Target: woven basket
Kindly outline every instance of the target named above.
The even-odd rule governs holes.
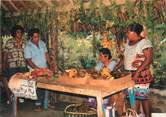
[[[82,104],[71,104],[67,106],[64,111],[65,117],[97,117],[96,111],[97,110],[93,108],[89,108],[90,111],[86,112],[73,112],[69,110],[72,109],[76,108]]]

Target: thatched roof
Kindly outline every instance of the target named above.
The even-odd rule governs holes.
[[[8,16],[17,16],[21,14],[23,12],[32,12],[30,13],[36,12],[40,12],[50,8],[54,3],[57,6],[64,6],[68,5],[73,6],[73,0],[2,0],[1,3],[1,11],[5,12],[5,15]]]
[[[47,0],[2,0],[1,3],[1,9],[8,12],[21,12],[22,10],[35,9],[39,9],[45,7],[49,7],[50,2]]]
[[[73,9],[77,9],[79,5],[77,4],[81,1],[79,0],[1,0],[1,11],[5,12],[5,16],[9,17],[12,16],[18,16],[23,12],[31,12],[29,13],[37,12],[41,12],[47,9],[49,9],[54,3],[56,6],[56,11],[62,11],[66,10],[67,11]],[[102,3],[106,5],[110,5],[110,0],[102,0]],[[87,7],[91,1],[92,0],[82,0]],[[118,4],[122,4],[126,1],[124,0],[115,0]],[[96,2],[101,2],[101,0],[96,0]]]

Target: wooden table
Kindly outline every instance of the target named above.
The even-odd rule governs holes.
[[[92,96],[96,97],[97,101],[97,113],[98,117],[104,117],[104,115],[102,107],[103,102],[103,98],[128,88],[133,88],[134,84],[134,82],[132,81],[130,76],[125,76],[127,77],[119,78],[121,79],[112,80],[109,86],[105,86],[105,84],[104,83],[102,87],[96,86],[91,86],[87,84],[85,85],[69,85],[62,83],[57,82],[43,81],[38,81],[37,86],[39,88],[51,90],[56,91],[71,93],[76,94],[84,95],[88,96]]]
[[[62,82],[57,82],[56,80],[52,81],[46,80],[38,80],[37,83],[37,87],[40,88],[50,90],[63,92],[76,94],[90,96],[96,97],[97,101],[97,113],[98,117],[104,117],[103,106],[103,98],[111,95],[120,91],[125,90],[123,89],[133,88],[134,86],[134,82],[132,81],[130,76],[126,76],[119,79],[112,80],[110,83],[111,84],[106,86],[104,83],[102,86],[94,86],[87,84],[82,85],[70,84],[71,83],[66,84]],[[14,105],[13,103],[14,109],[14,114],[16,117],[17,113],[17,108],[16,97],[14,100]]]

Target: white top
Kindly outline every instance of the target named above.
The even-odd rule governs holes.
[[[109,66],[107,66],[110,71],[114,71],[113,70],[116,65],[116,61],[112,60],[108,65]],[[104,65],[100,60],[99,63],[95,66],[95,70],[98,72],[103,69]]]
[[[127,42],[125,46],[124,57],[124,66],[125,70],[137,70],[137,68],[133,67],[132,64],[136,59],[137,55],[143,55],[143,50],[147,48],[151,48],[152,46],[151,42],[150,41],[146,39],[143,39],[141,40],[137,43],[134,45],[129,45],[129,42]]]

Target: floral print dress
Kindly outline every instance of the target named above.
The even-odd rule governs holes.
[[[142,64],[145,59],[143,52],[143,50],[148,48],[152,48],[152,45],[150,41],[146,39],[143,39],[141,40],[137,43],[134,45],[129,45],[127,41],[127,43],[125,47],[124,56],[124,66],[125,70],[129,71],[133,76],[139,66]],[[132,80],[136,81],[135,82],[134,90],[136,99],[148,99],[149,91],[149,87],[150,83],[152,80],[152,76],[150,70],[150,66],[149,66],[142,71],[141,72],[138,78]]]

